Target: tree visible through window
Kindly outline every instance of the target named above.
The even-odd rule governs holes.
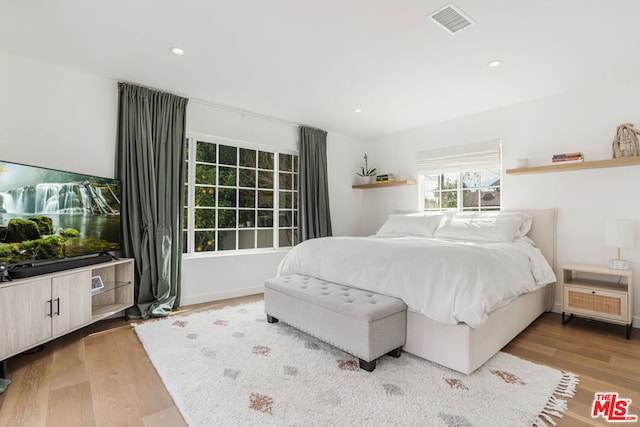
[[[184,229],[186,243],[182,252],[189,253],[287,247],[295,245],[298,239],[297,209],[298,155],[268,150],[247,148],[220,142],[212,142],[189,139],[187,146],[187,173],[185,180],[186,199]]]
[[[422,176],[424,192],[424,211],[452,210],[471,211],[500,210],[500,168],[489,168],[484,169],[455,172],[436,173]]]

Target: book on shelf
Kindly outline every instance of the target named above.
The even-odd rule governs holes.
[[[584,157],[582,152],[571,152],[573,153],[568,153],[554,154],[552,157],[552,161],[556,161],[556,160],[560,161],[565,160],[573,160],[580,159]]]
[[[552,160],[552,163],[565,163],[569,162],[573,163],[578,162],[584,162],[584,158],[582,157],[577,157],[575,158],[555,159]]]
[[[390,174],[386,174],[376,175],[376,183],[384,183],[392,181],[395,181],[395,178],[393,174],[389,173]]]

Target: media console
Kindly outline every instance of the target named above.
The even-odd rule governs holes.
[[[133,305],[134,261],[130,259],[119,259],[92,265],[79,267],[6,282],[0,282],[0,367],[4,368],[8,358],[122,311]],[[103,287],[92,292],[92,278],[98,276],[102,279]]]

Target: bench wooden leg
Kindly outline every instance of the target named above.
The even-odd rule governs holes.
[[[371,372],[375,370],[376,364],[376,360],[374,360],[369,362],[362,360],[364,359],[359,359],[359,365],[360,369],[367,370],[365,371]]]
[[[272,316],[267,314],[267,322],[270,323],[277,323],[279,320],[276,318]]]
[[[401,347],[399,347],[393,350],[388,353],[386,354],[395,358],[399,358],[400,357],[402,352]]]

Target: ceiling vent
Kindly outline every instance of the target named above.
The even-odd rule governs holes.
[[[454,34],[466,28],[475,24],[475,22],[458,8],[452,4],[448,4],[430,15],[429,17],[446,29],[449,33]]]

